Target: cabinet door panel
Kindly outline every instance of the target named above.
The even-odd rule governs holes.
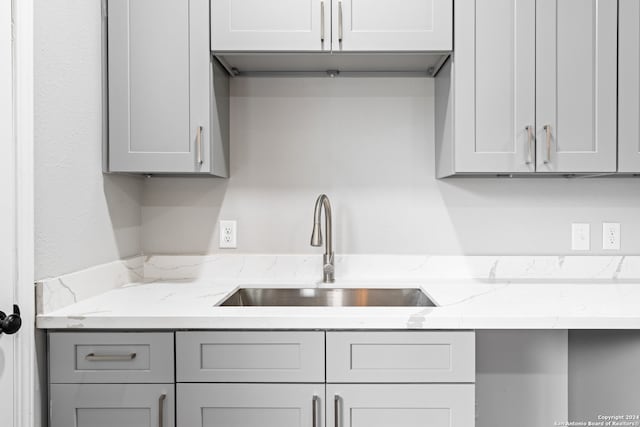
[[[455,27],[456,49],[454,62],[455,100],[454,106],[456,119],[455,136],[455,171],[463,173],[496,173],[533,172],[535,168],[535,144],[533,137],[535,120],[535,0],[458,0],[455,4]],[[528,126],[533,134],[529,135]]]
[[[333,0],[332,12],[333,16],[333,51],[452,51],[453,23],[453,5],[451,0]]]
[[[181,173],[206,171],[208,164],[197,163],[196,142],[197,129],[192,122],[202,122],[201,116],[208,119],[208,103],[192,103],[193,92],[209,93],[208,67],[202,68],[201,61],[192,63],[193,59],[209,58],[207,38],[209,6],[207,0],[110,0],[108,4],[109,76],[109,170],[116,172],[166,172]]]
[[[51,412],[50,427],[110,427],[114,426],[125,427],[159,426],[160,422],[159,418],[162,413],[162,425],[169,427],[174,426],[175,413],[174,408],[175,397],[173,384],[156,384],[152,385],[130,384],[52,384],[51,389],[50,407]]]
[[[619,111],[618,123],[619,127],[618,144],[618,171],[623,172],[631,172],[636,173],[640,172],[640,3],[636,0],[619,0],[619,48],[618,67],[619,89],[618,95]]]
[[[324,398],[325,388],[323,384],[178,384],[177,418],[179,426],[204,427],[283,427],[320,427],[324,425]],[[314,396],[317,397],[314,412]],[[317,423],[312,422],[315,414]]]
[[[348,383],[388,383],[439,382],[475,382],[475,333],[467,331],[446,332],[442,331],[434,332],[415,331],[405,332],[359,332],[329,331],[326,336],[327,382]]]
[[[316,51],[331,50],[331,0],[211,0],[211,47],[214,52],[235,51]],[[324,30],[322,24],[324,12]],[[321,41],[324,33],[324,43]]]
[[[324,333],[319,331],[212,331],[200,332],[191,331],[176,333],[177,375],[178,381],[199,382],[323,382],[325,363],[324,356],[325,344]]]
[[[168,383],[174,381],[174,337],[172,333],[160,333],[122,332],[114,333],[54,332],[49,334],[49,374],[51,383]]]
[[[536,75],[537,79],[537,171],[542,172],[616,172],[616,113],[617,97],[616,92],[617,78],[615,65],[617,57],[617,0],[538,0],[536,5],[537,49]]]
[[[373,385],[359,385],[353,384],[345,385],[329,384],[327,388],[327,419],[332,421],[337,419],[340,427],[386,427],[391,426],[414,427],[469,427],[474,425],[475,409],[474,385],[470,384],[453,385],[449,384],[411,385],[405,384]]]

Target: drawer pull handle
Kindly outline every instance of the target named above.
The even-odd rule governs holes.
[[[312,401],[312,427],[319,427],[318,417],[319,415],[319,397],[318,395],[314,395]]]
[[[163,427],[164,411],[164,403],[166,399],[166,394],[162,394],[159,398],[159,418],[158,425],[159,427]]]
[[[120,355],[105,355],[90,353],[85,356],[86,361],[106,362],[109,361],[129,361],[135,359],[137,354],[136,353],[132,353]]]
[[[341,423],[340,404],[341,397],[337,394],[334,397],[334,427],[340,427]]]

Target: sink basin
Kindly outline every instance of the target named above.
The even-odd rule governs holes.
[[[436,306],[433,302],[422,290],[415,288],[407,288],[403,289],[397,288],[240,288],[219,305],[224,306],[309,306],[332,307],[423,307]]]

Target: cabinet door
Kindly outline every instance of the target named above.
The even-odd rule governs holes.
[[[459,173],[504,173],[533,172],[535,168],[535,20],[535,0],[456,0],[455,5],[455,30],[456,48],[453,68],[455,92],[454,112],[455,122],[454,141],[455,171]]]
[[[327,51],[331,49],[331,0],[211,0],[211,48],[214,52],[237,51]]]
[[[327,384],[327,420],[330,427],[387,427],[391,426],[412,427],[473,427],[475,420],[474,384],[451,385],[447,384],[415,385],[376,385],[372,384],[362,385],[349,385]]]
[[[618,143],[618,171],[623,172],[631,172],[636,173],[640,172],[640,2],[636,0],[619,0],[619,37],[618,76],[619,80],[618,105],[618,124],[619,128]]]
[[[453,50],[453,0],[332,0],[333,44],[333,51],[343,51],[347,52],[364,51],[448,51]]]
[[[51,386],[50,406],[50,427],[151,427],[159,426],[170,427],[174,426],[175,415],[174,406],[175,399],[174,384],[155,384],[151,385],[129,384],[55,384]]]
[[[178,426],[201,427],[322,427],[324,423],[324,400],[325,388],[323,384],[178,384],[177,421]]]
[[[537,172],[616,172],[617,117],[616,113],[617,101],[617,0],[537,0],[536,7],[537,59],[536,63],[537,139]]]
[[[201,150],[208,139],[209,103],[209,9],[208,0],[110,0],[108,5],[109,113],[109,170],[114,172],[171,173],[207,172],[209,167],[209,160]],[[199,135],[199,126],[205,131]]]

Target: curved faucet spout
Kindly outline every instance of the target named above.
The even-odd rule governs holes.
[[[311,239],[311,246],[318,247],[322,245],[323,241],[321,226],[321,214],[324,209],[325,217],[325,225],[326,241],[323,266],[323,283],[332,283],[334,280],[334,255],[332,247],[332,216],[331,207],[329,199],[325,194],[321,194],[316,201],[314,212],[314,221]]]

